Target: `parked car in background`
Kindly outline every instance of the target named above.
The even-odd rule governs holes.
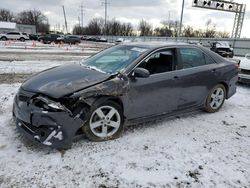
[[[77,44],[81,43],[81,38],[77,36],[72,35],[69,35],[65,36],[57,38],[56,42],[59,43],[61,42],[69,44]]]
[[[96,42],[108,42],[108,40],[106,38],[102,37],[96,37]]]
[[[115,42],[116,45],[123,43],[128,43],[132,41],[124,38],[118,38]]]
[[[86,35],[82,36],[81,35],[81,40],[87,40],[88,36]]]
[[[118,38],[115,42],[115,44],[119,44],[123,42],[125,39],[123,38]]]
[[[23,42],[26,40],[29,40],[29,37],[27,35],[20,32],[9,32],[5,34],[0,34],[0,40],[19,40]]]
[[[242,61],[241,59],[240,65],[239,80],[239,82],[246,83],[250,84],[250,54],[246,54],[245,58]]]
[[[37,41],[39,37],[39,35],[35,34],[29,34],[29,39],[32,40]]]
[[[86,36],[86,41],[94,41],[95,42],[96,41],[96,37],[92,36],[88,36],[87,38]]]
[[[188,44],[201,45],[202,47],[202,43],[200,41],[190,40],[192,41],[188,41]]]
[[[230,44],[228,42],[222,41],[221,42],[217,41],[219,42],[214,42],[210,43],[211,46],[211,50],[220,55],[223,57],[233,58],[234,54],[234,51]]]
[[[14,99],[13,114],[18,130],[31,139],[52,147],[63,149],[70,148],[75,135],[81,131],[92,141],[104,141],[118,138],[122,133],[125,124],[135,124],[163,116],[168,116],[199,109],[203,109],[209,113],[217,112],[223,105],[224,101],[236,93],[236,83],[238,79],[238,66],[213,52],[200,46],[174,43],[158,43],[148,42],[146,43],[129,43],[113,46],[83,61],[82,63],[56,67],[35,75],[23,83]]]
[[[58,34],[47,34],[49,35],[42,36],[38,38],[38,41],[43,42],[45,44],[49,44],[53,42],[56,42],[58,40],[56,39],[62,36]]]

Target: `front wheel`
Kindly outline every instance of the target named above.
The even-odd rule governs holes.
[[[92,141],[99,141],[97,142],[103,141],[110,140],[118,138],[121,134],[123,130],[123,124],[124,120],[122,110],[120,106],[116,103],[112,101],[107,101],[105,102],[100,104],[96,104],[91,111],[90,116],[87,122],[83,127],[83,130],[88,139]]]
[[[206,100],[205,108],[205,112],[206,111],[210,113],[213,113],[218,111],[223,105],[226,97],[226,91],[225,87],[221,84],[218,84],[211,90]]]

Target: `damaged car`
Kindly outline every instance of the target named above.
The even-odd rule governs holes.
[[[22,84],[14,99],[13,114],[18,130],[28,137],[45,145],[60,149],[66,149],[71,147],[73,139],[77,133],[84,133],[89,140],[98,142],[117,138],[121,135],[125,125],[136,124],[160,117],[173,115],[199,109],[203,109],[211,113],[218,111],[222,106],[224,101],[236,93],[236,83],[238,79],[238,67],[215,53],[201,46],[178,43],[142,42],[138,43],[127,43],[111,47],[77,64],[55,67],[39,73],[35,75]]]
[[[250,84],[250,54],[246,54],[244,59],[240,62],[240,66],[239,69],[240,67],[239,76],[239,82],[242,83]]]
[[[233,58],[234,54],[234,50],[231,45],[232,44],[227,43],[229,42],[223,41],[216,41],[218,42],[214,42],[210,43],[211,47],[211,50],[220,55],[223,57],[229,58]]]

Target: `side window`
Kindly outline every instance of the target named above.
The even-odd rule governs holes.
[[[216,63],[212,58],[207,55],[205,55],[205,58],[206,64],[215,64]]]
[[[16,35],[16,33],[14,32],[10,32],[6,34],[10,35]]]
[[[174,66],[174,49],[166,49],[168,50],[163,50],[156,52],[153,54],[139,65],[139,67],[147,69],[150,73],[151,75],[156,74],[172,71]]]
[[[201,51],[197,49],[193,48],[181,48],[180,50],[180,54],[183,66],[183,70],[184,69],[206,65],[205,54]]]

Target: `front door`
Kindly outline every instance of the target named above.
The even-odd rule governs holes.
[[[179,90],[180,88],[174,83],[177,81],[176,74],[174,70],[176,57],[175,49],[165,49],[154,53],[139,65],[138,67],[147,69],[150,73],[150,76],[147,78],[138,78],[130,77],[130,87],[127,98],[128,102],[128,106],[124,108],[126,110],[125,114],[130,118],[128,119],[134,119],[154,115],[158,115],[162,114],[169,113],[177,109],[177,106]]]

